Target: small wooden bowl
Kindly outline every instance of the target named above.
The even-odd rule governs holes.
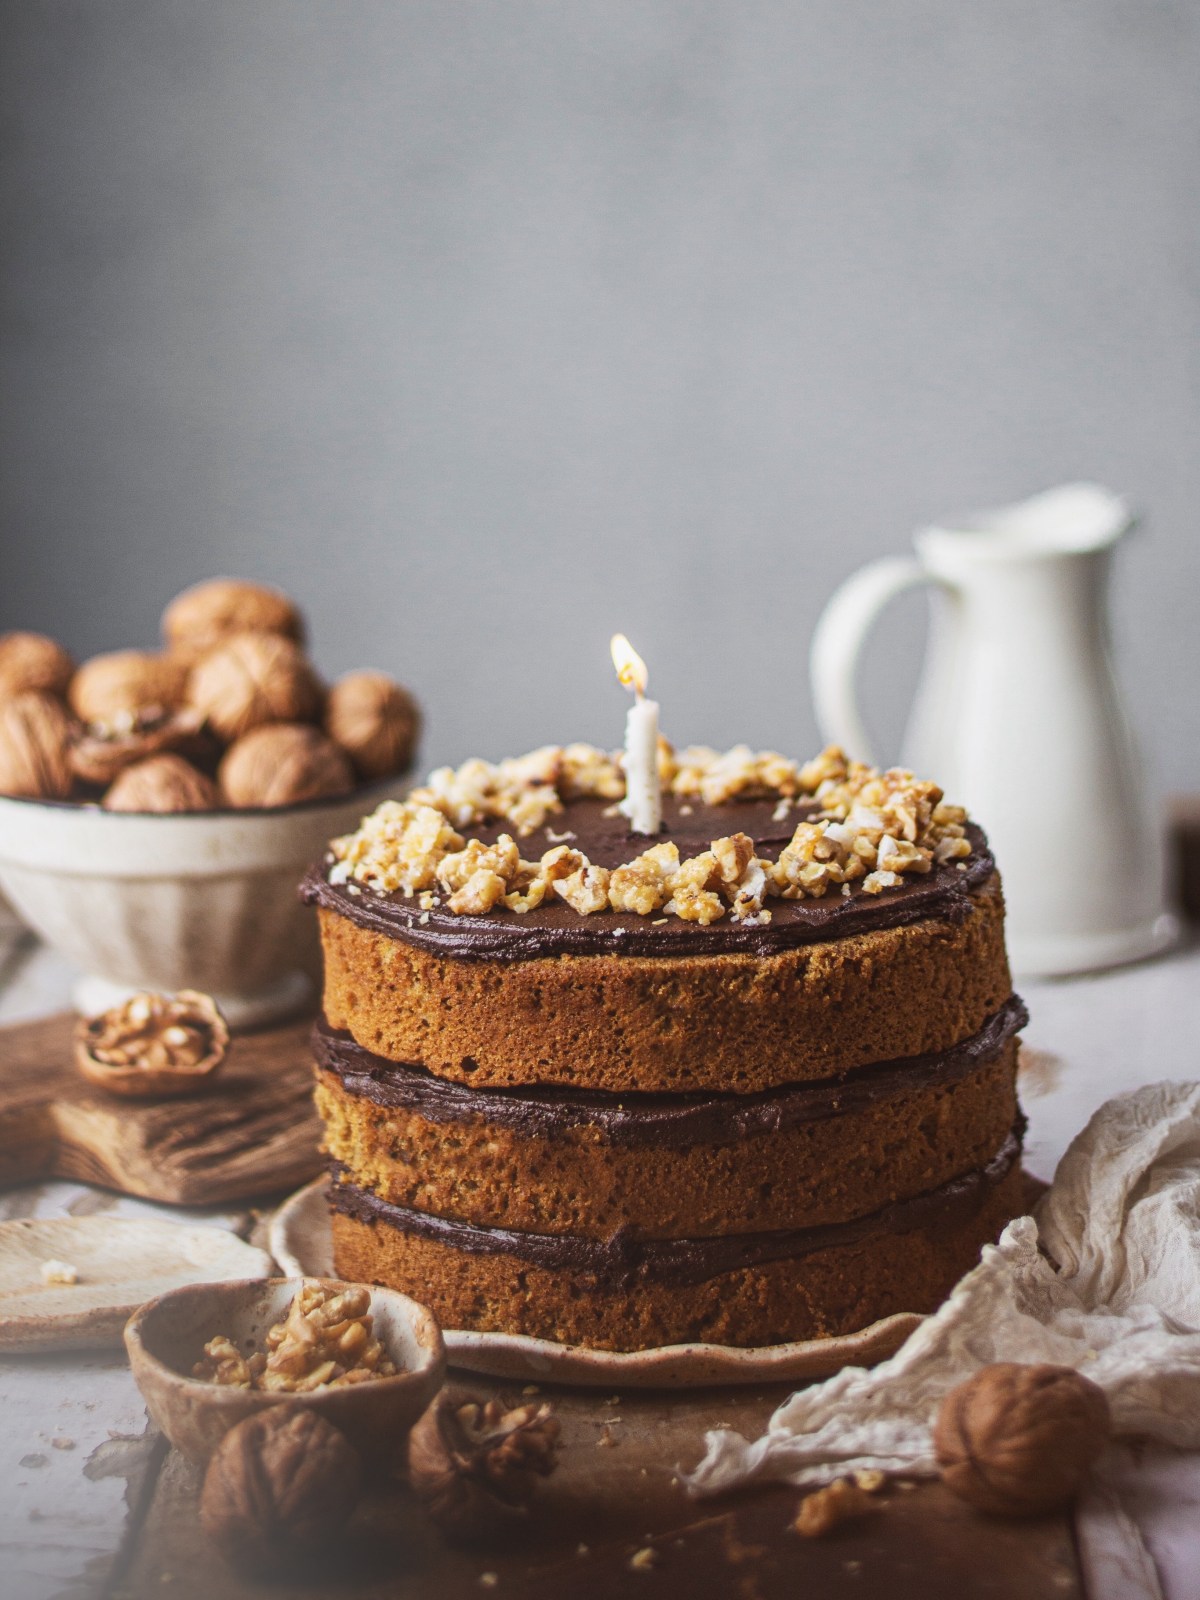
[[[243,1351],[262,1347],[269,1328],[283,1319],[293,1297],[307,1280],[335,1290],[350,1286],[337,1280],[292,1278],[191,1285],[170,1292],[141,1307],[126,1325],[124,1337],[133,1375],[152,1418],[174,1447],[194,1461],[205,1462],[232,1426],[270,1406],[313,1411],[341,1430],[366,1461],[387,1460],[403,1443],[411,1427],[443,1385],[446,1354],[439,1326],[428,1309],[394,1290],[370,1287],[374,1331],[398,1369],[396,1376],[290,1394],[222,1386],[190,1376],[192,1367],[202,1356],[205,1342],[224,1333]]]
[[[195,991],[181,990],[171,998],[187,1003],[211,1033],[211,1045],[206,1055],[193,1064],[157,1068],[107,1062],[96,1056],[93,1049],[99,1030],[109,1012],[90,1018],[81,1018],[76,1025],[74,1040],[75,1061],[81,1075],[94,1085],[117,1096],[134,1099],[161,1099],[192,1093],[208,1086],[228,1053],[230,1029],[210,996]]]

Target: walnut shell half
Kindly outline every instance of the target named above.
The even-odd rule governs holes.
[[[215,784],[180,755],[165,752],[139,761],[123,770],[103,797],[102,806],[109,811],[167,814],[172,813],[212,811],[219,803]]]
[[[287,595],[272,587],[246,580],[220,577],[198,583],[177,595],[167,606],[162,616],[162,632],[170,651],[194,662],[231,633],[250,632],[279,634],[302,644],[305,633],[302,615]]]
[[[155,755],[171,752],[183,755],[200,755],[202,751],[201,717],[189,707],[173,713],[155,708],[119,719],[112,723],[91,724],[77,733],[69,747],[69,761],[74,774],[85,783],[106,787],[122,772],[136,763]]]
[[[322,689],[316,674],[298,646],[290,640],[274,634],[249,632],[233,635],[200,659],[192,670],[187,685],[187,701],[204,715],[210,726],[223,739],[234,740],[257,727],[275,722],[315,722],[321,709]]]
[[[70,683],[69,692],[70,705],[83,722],[107,722],[123,714],[133,715],[152,707],[168,710],[180,705],[187,669],[180,663],[162,654],[138,650],[120,650],[93,657],[79,667]]]
[[[331,688],[326,704],[325,727],[330,737],[349,755],[358,773],[366,779],[402,772],[410,764],[420,729],[420,711],[408,691],[381,672],[363,671],[346,675]]]
[[[1005,1516],[1038,1515],[1067,1505],[1074,1497],[1092,1463],[1105,1447],[1112,1423],[1104,1391],[1071,1368],[1046,1364],[998,1363],[985,1367],[945,1396],[936,1421],[933,1441],[945,1484],[957,1495],[984,1512]]]
[[[345,1524],[357,1501],[362,1474],[359,1456],[338,1429],[311,1410],[278,1406],[257,1412],[236,1425],[224,1437],[209,1461],[200,1501],[200,1525],[229,1561],[254,1572],[302,1559],[323,1547]]]
[[[346,755],[318,730],[305,724],[279,723],[256,728],[239,739],[228,749],[217,772],[221,790],[232,805],[241,808],[266,808],[350,793],[354,786],[353,773]]]
[[[529,1404],[506,1410],[499,1401],[456,1400],[444,1390],[414,1426],[409,1437],[407,1457],[408,1481],[429,1515],[447,1535],[465,1540],[487,1536],[508,1520],[524,1514],[535,1491],[537,1478],[548,1476],[556,1467],[561,1425],[548,1404]]]
[[[35,799],[64,799],[71,788],[71,772],[66,755],[72,725],[60,702],[48,693],[27,692],[0,703],[0,794]]]
[[[0,636],[0,700],[25,692],[40,692],[59,697],[64,696],[75,668],[72,658],[52,638],[33,632],[12,632]]]
[[[97,1016],[81,1019],[76,1026],[74,1044],[76,1064],[84,1078],[108,1092],[127,1098],[163,1098],[193,1092],[207,1084],[225,1059],[229,1044],[229,1028],[212,998],[198,991],[182,990],[172,996],[143,992]]]

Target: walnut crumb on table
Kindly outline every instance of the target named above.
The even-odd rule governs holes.
[[[793,1530],[804,1537],[822,1537],[842,1522],[859,1517],[874,1507],[867,1492],[856,1483],[843,1477],[802,1498],[792,1526]]]
[[[72,1286],[80,1283],[80,1273],[74,1265],[55,1259],[43,1261],[40,1271],[41,1282],[46,1286]]]

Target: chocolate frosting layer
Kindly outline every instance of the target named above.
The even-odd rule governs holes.
[[[838,1080],[791,1086],[750,1094],[617,1094],[568,1088],[480,1089],[439,1078],[418,1065],[390,1062],[362,1048],[345,1032],[331,1029],[322,1019],[314,1028],[313,1045],[318,1066],[337,1075],[346,1091],[381,1106],[410,1109],[432,1123],[477,1122],[513,1129],[526,1136],[553,1139],[577,1128],[596,1127],[610,1145],[628,1148],[683,1148],[701,1144],[722,1145],[857,1111],[873,1103],[934,1085],[956,1081],[999,1056],[1010,1039],[1029,1019],[1023,1000],[1013,995],[975,1035],[942,1052],[872,1065]]]
[[[455,915],[443,906],[422,912],[414,897],[377,893],[361,885],[331,885],[326,879],[327,862],[313,866],[299,889],[304,901],[334,911],[367,930],[403,940],[431,952],[466,960],[525,960],[567,955],[681,956],[738,953],[765,956],[800,945],[907,924],[933,917],[959,923],[973,911],[970,893],[988,880],[995,867],[981,828],[967,824],[972,853],[962,864],[937,865],[926,875],[907,875],[900,886],[869,896],[856,884],[848,897],[835,888],[820,900],[770,900],[771,922],[759,925],[736,922],[729,916],[705,926],[672,916],[646,917],[609,911],[582,916],[558,898],[522,915],[503,909],[480,916]],[[664,797],[664,828],[657,841],[629,833],[625,818],[606,815],[613,807],[595,799],[574,800],[532,835],[518,841],[524,858],[533,859],[564,841],[585,853],[593,863],[612,868],[632,860],[653,842],[674,840],[683,858],[706,851],[714,839],[741,831],[754,838],[758,855],[774,861],[814,804],[799,801],[781,818],[777,799],[733,801],[713,807]],[[511,826],[494,822],[465,830],[488,844]]]
[[[827,1248],[849,1245],[880,1233],[901,1234],[918,1229],[948,1226],[969,1219],[984,1202],[989,1191],[1009,1173],[1021,1155],[1022,1120],[989,1163],[928,1192],[851,1221],[801,1229],[687,1239],[641,1240],[622,1229],[606,1240],[529,1233],[477,1226],[396,1205],[340,1179],[342,1170],[335,1163],[329,1202],[334,1209],[370,1225],[377,1223],[472,1254],[507,1254],[547,1270],[563,1270],[586,1275],[597,1291],[626,1291],[641,1281],[686,1288],[726,1273],[780,1259],[797,1259]]]

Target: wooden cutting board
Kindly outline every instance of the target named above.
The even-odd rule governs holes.
[[[227,1203],[291,1190],[317,1174],[322,1164],[318,1151],[321,1128],[311,1102],[310,1019],[235,1037],[228,1057],[210,1088],[192,1096],[153,1102],[123,1101],[87,1084],[74,1069],[71,1040],[76,1017],[66,1014],[0,1030],[0,1187],[58,1177],[85,1181],[158,1202],[189,1205]]]

